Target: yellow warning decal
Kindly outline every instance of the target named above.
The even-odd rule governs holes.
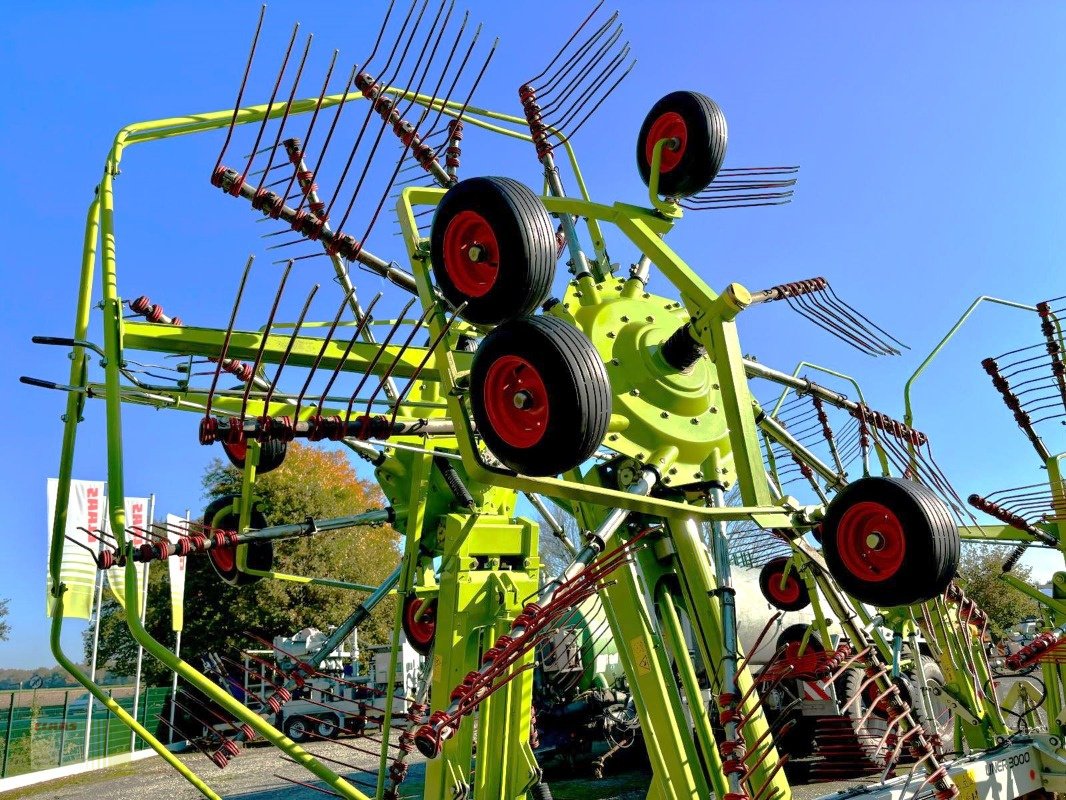
[[[968,769],[955,773],[951,773],[950,777],[959,790],[959,796],[958,800],[978,800],[977,783],[973,773]]]
[[[630,642],[630,649],[637,672],[642,675],[650,674],[652,670],[650,656],[647,647],[643,638],[638,636],[633,638]]]

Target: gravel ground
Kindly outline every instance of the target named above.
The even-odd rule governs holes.
[[[0,794],[0,800],[27,798],[34,800],[140,800],[151,797],[167,800],[192,800],[202,796],[159,757]],[[254,745],[246,749],[223,770],[218,769],[194,748],[178,755],[180,759],[194,768],[219,795],[229,800],[320,800],[327,796],[314,789],[289,783],[278,775],[313,783],[308,772],[282,759],[276,748]],[[577,779],[551,782],[555,800],[643,800],[647,793],[648,777],[646,773],[631,773],[592,782],[584,775]],[[372,750],[380,746],[367,740],[342,739],[337,741],[307,743],[306,749],[353,782],[365,782],[375,779],[366,773],[343,768],[327,759],[334,759],[363,768],[372,766],[376,772],[377,757],[354,751],[353,746]],[[408,796],[419,797],[424,769],[423,764],[413,763],[409,776],[403,787]]]
[[[28,798],[32,800],[139,800],[150,797],[166,800],[193,800],[202,796],[160,758],[151,759],[0,794],[0,800]],[[231,761],[225,770],[219,770],[195,749],[178,755],[205,778],[211,787],[226,800],[319,800],[327,796],[316,790],[287,782],[280,775],[312,783],[307,772],[283,760],[273,747],[251,746]],[[555,800],[645,800],[650,776],[644,770],[608,776],[600,780],[590,780],[585,773],[570,779],[553,779],[550,784]],[[324,761],[334,759],[363,766],[377,765],[376,757],[355,752],[348,745],[375,747],[365,740],[351,739],[332,742],[310,742],[304,748]],[[794,787],[794,796],[799,800],[809,800],[857,785],[854,781]],[[421,794],[423,764],[414,763],[404,787],[406,796],[418,798]],[[367,774],[339,768],[340,774],[354,781],[370,780]]]
[[[166,800],[193,800],[202,796],[159,757],[0,794],[0,800],[27,798],[34,800],[139,800],[150,797]],[[319,791],[287,782],[280,775],[311,782],[307,772],[283,760],[273,747],[252,745],[232,760],[225,770],[219,770],[196,750],[192,749],[178,756],[205,778],[213,789],[227,800],[320,800],[327,796]],[[564,780],[552,779],[551,788],[555,800],[645,800],[649,779],[648,772],[630,772],[596,781],[589,779],[586,773]],[[377,756],[355,751],[353,747],[376,751],[379,745],[368,740],[342,739],[336,741],[307,743],[305,748],[353,782],[370,780],[368,775],[331,763],[330,759],[377,771]],[[858,780],[793,786],[795,800],[811,800],[860,785]],[[404,789],[408,797],[420,797],[423,769],[416,756]],[[1013,681],[1009,679],[1001,683],[1002,691],[1008,689]]]

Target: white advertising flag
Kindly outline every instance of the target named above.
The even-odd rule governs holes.
[[[171,556],[167,561],[169,569],[169,579],[171,599],[172,619],[172,630],[176,632],[183,629],[183,610],[184,590],[186,571],[186,556]],[[188,520],[172,514],[166,514],[166,530],[168,541],[175,543],[180,538],[188,533]]]
[[[65,520],[59,535],[69,537],[85,546],[79,546],[64,537],[60,580],[67,588],[63,598],[63,617],[89,619],[92,613],[97,567],[93,555],[100,549],[95,532],[104,526],[106,511],[104,500],[104,481],[71,480]],[[50,553],[56,514],[58,479],[47,479],[47,527]],[[49,570],[47,592],[47,615],[52,616],[54,605],[50,572]]]

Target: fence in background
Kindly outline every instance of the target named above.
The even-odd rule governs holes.
[[[85,745],[89,694],[83,689],[38,689],[0,693],[0,778],[83,762],[86,756]],[[131,752],[131,731],[98,702],[93,700],[88,757],[94,759]],[[150,732],[160,728],[158,717],[162,712],[170,687],[146,687],[138,697],[137,718]],[[114,687],[107,692],[126,710],[132,714],[134,705],[134,687]],[[137,738],[135,750],[143,747],[143,742]],[[165,731],[161,731],[164,741],[168,738]]]

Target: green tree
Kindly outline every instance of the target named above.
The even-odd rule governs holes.
[[[246,587],[232,587],[219,580],[206,555],[189,556],[186,579],[182,652],[192,660],[198,654],[235,648],[256,649],[264,647],[254,636],[270,641],[277,635],[289,635],[310,626],[324,630],[346,618],[366,595],[345,590],[267,579]],[[376,484],[358,478],[344,454],[290,442],[284,465],[257,479],[256,501],[270,523],[277,524],[345,516],[384,506],[384,501]],[[342,529],[275,544],[274,571],[377,585],[395,568],[400,556],[398,534],[388,525]],[[104,604],[98,661],[119,674],[133,675],[137,649],[117,603],[111,598]],[[146,627],[153,636],[164,643],[172,642],[169,590],[164,563],[151,562]],[[217,459],[208,465],[202,480],[208,500],[240,492],[241,472]],[[394,612],[391,597],[376,608],[374,615],[359,629],[361,645],[385,642],[391,631]],[[160,663],[145,658],[145,673],[150,683],[167,682],[168,673]],[[91,638],[85,638],[86,653],[91,652]]]
[[[0,641],[6,641],[10,632],[10,627],[6,620],[8,613],[8,599],[0,600]]]
[[[958,572],[957,581],[967,596],[973,599],[989,618],[993,633],[1002,636],[1006,630],[1026,617],[1039,615],[1039,608],[1036,601],[1008,585],[999,579],[1002,564],[1008,553],[1001,547],[964,542]],[[1011,574],[1031,583],[1031,568],[1018,564]]]

